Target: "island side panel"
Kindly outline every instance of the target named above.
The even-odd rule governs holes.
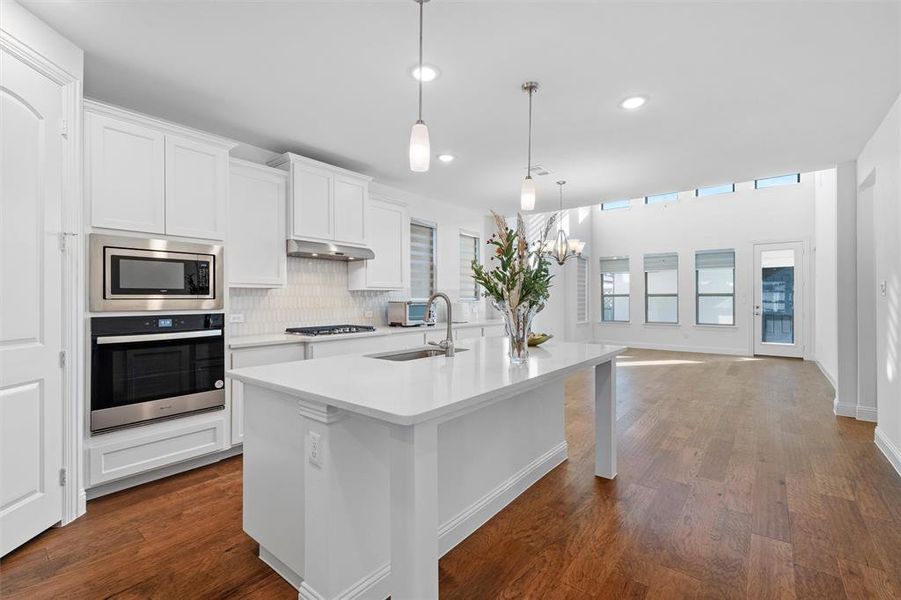
[[[302,419],[295,400],[289,396],[247,383],[244,387],[245,406],[244,419],[245,433],[243,451],[243,525],[245,532],[296,575],[302,577],[304,573],[304,515],[306,511],[304,503],[304,438],[302,434]],[[297,578],[285,573],[279,573],[296,585]],[[282,565],[270,565],[280,571],[284,570]]]
[[[595,366],[595,475],[603,478],[610,479],[616,478],[617,470],[616,406],[616,372],[615,358]]]
[[[558,379],[538,388],[498,402],[439,425],[439,494],[440,550],[442,555],[459,543],[534,483],[567,458],[564,411],[564,379]]]

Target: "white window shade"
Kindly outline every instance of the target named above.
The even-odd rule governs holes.
[[[584,257],[578,257],[576,264],[577,271],[576,282],[576,316],[577,322],[582,323],[587,322],[589,318],[589,261]]]
[[[411,222],[410,230],[411,272],[410,293],[413,298],[427,298],[435,291],[435,227],[426,224]]]
[[[460,234],[459,238],[460,254],[459,278],[460,294],[460,299],[469,300],[474,300],[478,298],[478,286],[473,278],[472,269],[472,261],[478,260],[479,250],[479,238],[475,236],[466,234]]]
[[[706,250],[696,252],[696,269],[709,269],[734,268],[735,264],[735,255],[734,250]]]
[[[674,253],[666,253],[664,254],[650,254],[644,255],[644,270],[649,272],[654,271],[678,270],[678,254]]]
[[[603,273],[628,273],[630,268],[628,257],[611,257],[600,259],[600,271]]]

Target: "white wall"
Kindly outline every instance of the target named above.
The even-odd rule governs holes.
[[[814,173],[802,174],[800,184],[755,190],[752,182],[738,183],[735,193],[696,198],[693,191],[680,193],[678,202],[644,206],[642,199],[633,199],[631,208],[613,211],[595,210],[592,246],[593,274],[598,271],[597,258],[609,256],[629,256],[631,275],[631,323],[599,323],[599,304],[594,304],[595,340],[641,347],[747,355],[752,353],[753,247],[755,242],[801,241],[805,244],[804,270],[806,277],[803,304],[805,314],[802,335],[805,342],[805,357],[812,358],[811,333],[814,314],[812,264],[809,258],[814,235]],[[696,250],[734,248],[736,256],[735,309],[735,326],[717,326],[695,325],[694,254]],[[679,325],[644,324],[644,301],[643,254],[660,252],[679,252]]]
[[[817,362],[836,389],[838,380],[837,293],[837,207],[836,170],[819,171],[815,175],[815,204],[814,208],[815,222],[815,238],[813,251],[814,263],[814,310],[815,314],[814,335],[814,355]]]
[[[884,120],[862,151],[857,162],[859,196],[871,193],[873,198],[875,251],[876,313],[876,367],[877,419],[876,442],[894,464],[901,473],[901,245],[899,241],[901,229],[901,211],[898,206],[901,199],[901,96],[889,110]],[[861,345],[872,340],[860,340]],[[885,293],[880,289],[884,281]]]

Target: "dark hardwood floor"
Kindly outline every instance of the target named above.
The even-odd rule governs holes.
[[[588,372],[567,381],[568,459],[440,561],[442,599],[516,598],[567,599],[608,598],[901,598],[901,480],[873,443],[873,425],[832,415],[830,386],[813,364],[789,359],[759,359],[634,350],[622,357],[618,371],[619,476],[613,482],[593,478],[592,391]],[[0,595],[4,598],[297,598],[296,592],[256,557],[256,544],[241,531],[241,458],[237,458],[89,502],[87,515],[66,528],[52,529],[0,561]]]

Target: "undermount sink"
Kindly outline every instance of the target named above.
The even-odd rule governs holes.
[[[383,360],[394,361],[408,361],[445,355],[445,350],[438,348],[416,348],[395,352],[366,355],[369,357]],[[454,352],[463,352],[469,350],[465,348],[456,348]]]

